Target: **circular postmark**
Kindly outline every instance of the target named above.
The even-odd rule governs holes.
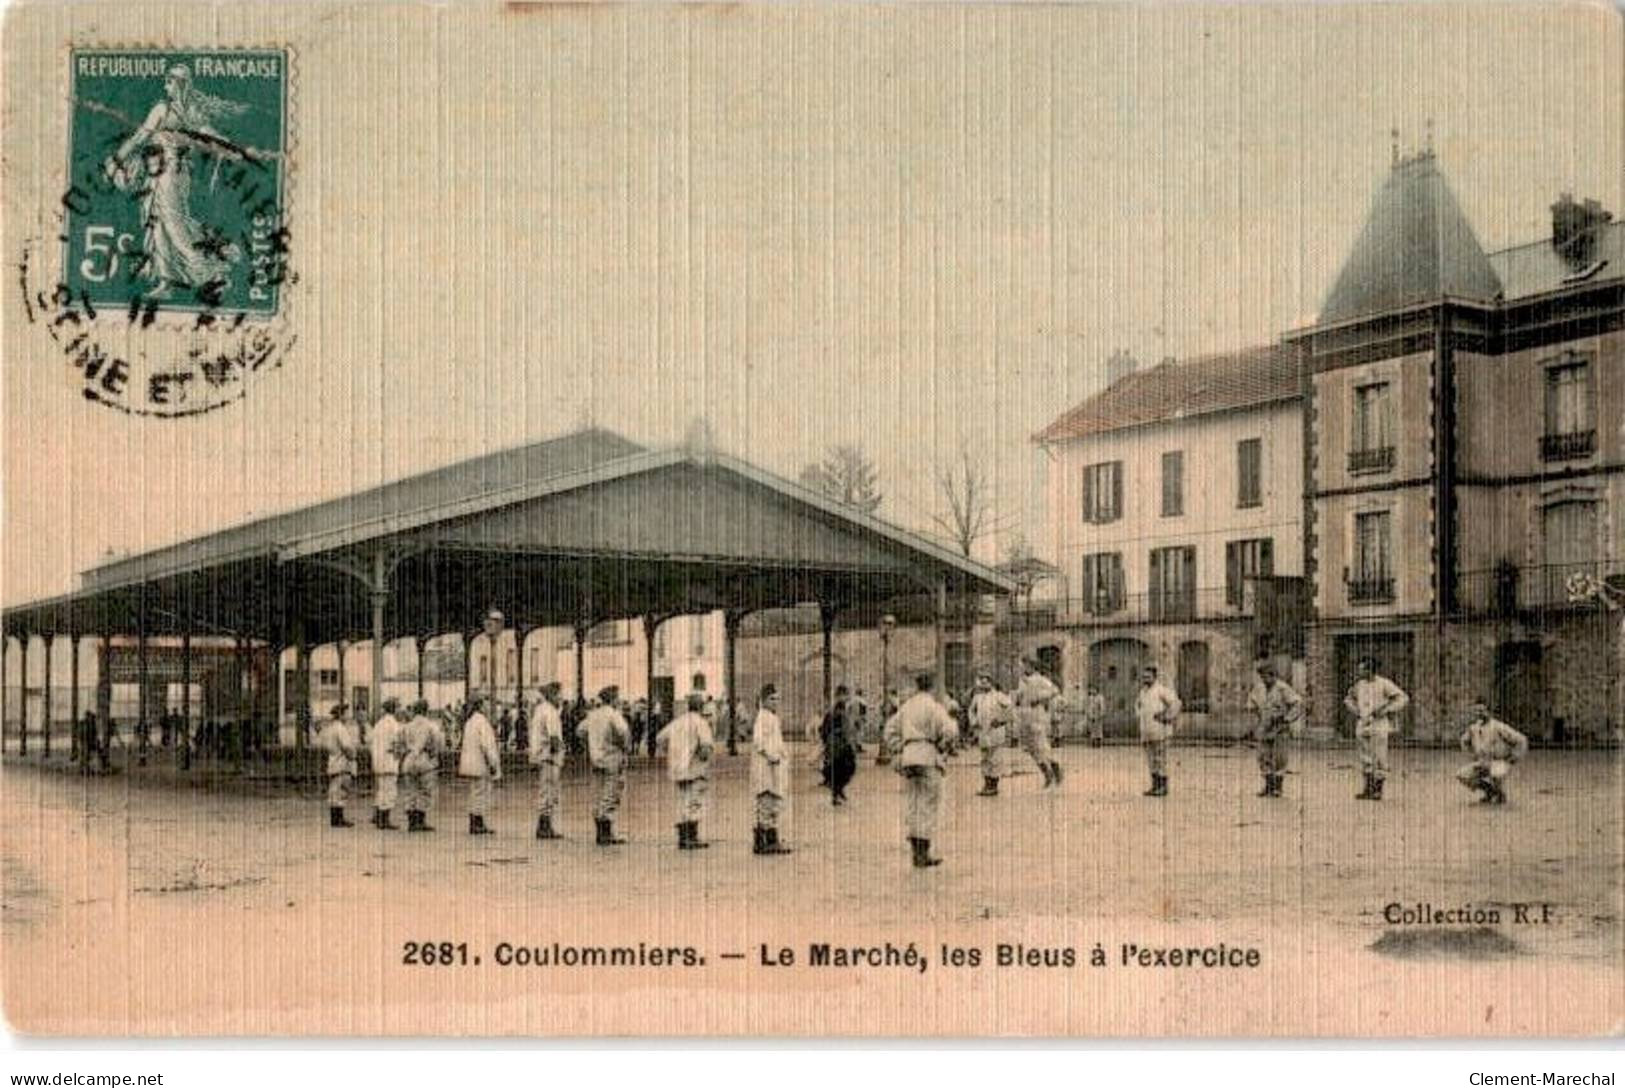
[[[68,183],[51,214],[57,229],[28,243],[22,255],[19,277],[26,319],[46,331],[84,398],[133,414],[164,417],[195,416],[242,398],[256,376],[280,366],[295,341],[284,317],[285,291],[296,280],[289,266],[292,239],[286,214],[289,68],[287,50],[74,49],[70,55]]]

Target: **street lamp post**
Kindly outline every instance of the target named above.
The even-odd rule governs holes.
[[[897,625],[895,614],[887,613],[880,618],[879,633],[882,645],[882,685],[879,705],[883,728],[890,695],[889,647],[893,633]],[[877,747],[876,766],[889,764],[889,755],[883,738]]]

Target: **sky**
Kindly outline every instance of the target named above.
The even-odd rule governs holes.
[[[231,406],[184,420],[129,417],[85,400],[54,344],[24,318],[17,284],[4,284],[2,601],[14,603],[73,588],[76,574],[106,554],[135,552],[594,422],[651,445],[675,443],[703,418],[719,446],[791,478],[833,443],[860,444],[878,465],[884,518],[930,529],[933,469],[964,445],[995,477],[999,522],[1041,540],[1043,456],[1029,436],[1098,386],[1103,360],[1121,348],[1148,362],[1257,345],[1312,322],[1393,156],[1432,141],[1440,166],[1487,250],[1547,237],[1550,203],[1565,190],[1623,212],[1619,18],[1604,5],[1048,5],[298,6],[70,5],[11,9],[4,25],[4,247],[12,255],[52,232],[67,151],[66,43],[160,42],[194,48],[285,44],[292,49],[289,288],[277,328],[296,337],[284,362]],[[994,559],[1008,536],[981,544]]]

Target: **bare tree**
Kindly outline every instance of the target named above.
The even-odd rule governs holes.
[[[806,466],[800,476],[801,484],[825,496],[867,514],[873,514],[881,504],[883,496],[877,488],[877,472],[871,460],[861,448],[853,445],[837,445],[830,447],[822,461]]]
[[[993,504],[994,492],[991,478],[985,466],[973,458],[967,446],[961,446],[958,455],[952,460],[937,467],[934,474],[936,486],[942,509],[931,515],[932,521],[964,556],[970,557],[977,542],[984,537],[1002,529]]]

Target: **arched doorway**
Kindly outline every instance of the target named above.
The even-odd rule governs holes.
[[[1033,656],[1036,660],[1041,672],[1059,686],[1064,686],[1062,674],[1062,650],[1059,646],[1051,644],[1038,647],[1033,652]]]
[[[1152,661],[1151,647],[1135,638],[1111,638],[1094,643],[1089,649],[1089,682],[1097,686],[1106,701],[1106,726],[1116,732],[1135,723],[1134,704],[1139,685],[1138,677],[1141,667]]]

